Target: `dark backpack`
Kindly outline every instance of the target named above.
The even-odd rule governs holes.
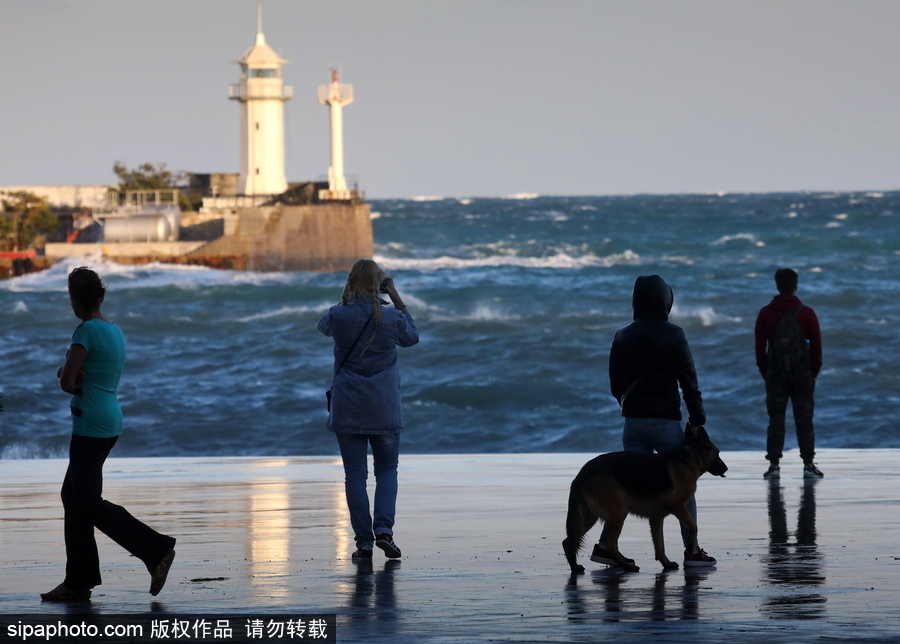
[[[780,318],[775,331],[775,335],[769,343],[767,355],[769,372],[778,374],[787,378],[792,378],[810,372],[810,355],[809,344],[804,336],[797,317],[804,306],[800,305],[792,309],[780,313]]]

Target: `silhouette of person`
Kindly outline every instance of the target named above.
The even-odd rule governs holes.
[[[74,332],[65,363],[57,372],[62,390],[72,395],[71,408],[73,431],[70,444],[69,461],[61,492],[64,509],[64,531],[67,559],[65,580],[52,590],[40,595],[43,601],[77,601],[90,599],[92,588],[101,584],[98,552],[94,532],[95,526],[144,563],[151,575],[150,594],[157,595],[164,585],[175,554],[175,539],[157,532],[134,517],[126,509],[102,499],[102,466],[122,431],[122,415],[117,396],[118,385],[126,357],[125,339],[121,329],[102,314],[101,307],[107,290],[95,272],[85,267],[73,269],[68,278],[68,290],[73,313],[82,321]]]

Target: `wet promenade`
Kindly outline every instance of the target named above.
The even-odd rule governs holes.
[[[591,454],[402,456],[396,539],[405,556],[391,563],[377,550],[373,564],[355,564],[348,558],[354,548],[343,498],[342,471],[337,458],[111,459],[106,466],[105,495],[154,527],[178,538],[177,555],[167,586],[156,599],[148,595],[149,577],[142,565],[101,534],[98,538],[104,583],[95,589],[91,603],[64,607],[40,602],[38,595],[62,581],[65,562],[59,489],[66,461],[0,461],[0,604],[4,613],[53,614],[65,610],[108,614],[159,613],[249,614],[336,613],[338,642],[529,642],[662,641],[727,642],[900,641],[900,450],[821,450],[818,461],[827,478],[805,483],[796,451],[787,453],[779,483],[764,482],[762,453],[723,453],[730,468],[727,479],[702,477],[698,494],[701,544],[720,561],[713,570],[663,572],[653,558],[647,522],[629,518],[620,541],[621,550],[641,567],[640,573],[625,573],[589,562],[589,548],[580,554],[588,573],[572,578],[561,550],[569,482]],[[665,532],[670,558],[680,562],[677,520],[668,519]],[[599,534],[598,526],[588,534],[588,542]]]

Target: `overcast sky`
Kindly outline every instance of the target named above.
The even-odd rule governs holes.
[[[286,104],[286,170],[290,182],[323,178],[329,165],[328,109],[316,102],[317,85],[328,81],[330,66],[340,66],[343,81],[354,84],[355,102],[344,109],[346,170],[372,198],[424,196],[501,196],[519,193],[578,195],[731,191],[900,190],[900,2],[893,0],[613,0],[263,0],[263,31],[269,44],[290,63],[284,67],[284,79],[294,87],[294,99]],[[0,185],[113,184],[113,161],[167,163],[170,169],[198,172],[239,172],[238,103],[227,99],[228,86],[240,77],[236,60],[255,42],[257,2],[244,0],[0,0],[0,50],[4,62],[0,95]]]

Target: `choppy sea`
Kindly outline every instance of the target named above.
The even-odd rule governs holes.
[[[372,201],[376,259],[387,264],[420,329],[421,343],[400,353],[406,427],[402,451],[409,453],[600,452],[621,449],[621,416],[608,390],[607,355],[615,330],[631,321],[630,292],[637,275],[659,273],[672,285],[676,299],[670,320],[683,327],[691,344],[713,438],[724,450],[764,450],[766,423],[763,384],[754,364],[753,328],[757,312],[775,293],[772,274],[781,265],[800,272],[800,298],[817,311],[823,329],[824,367],[817,385],[816,430],[818,447],[898,448],[900,401],[900,192],[578,197],[517,195],[506,198],[423,198]],[[55,376],[77,322],[70,309],[65,287],[67,271],[83,262],[93,266],[110,286],[103,312],[124,329],[130,353],[119,391],[126,425],[115,454],[122,456],[313,455],[338,453],[333,435],[325,430],[325,396],[332,372],[332,341],[316,332],[317,320],[340,296],[345,274],[235,272],[160,264],[125,266],[97,260],[61,262],[44,272],[0,282],[0,386],[6,411],[0,415],[0,459],[65,457],[70,431],[68,396],[59,390]],[[786,447],[796,450],[796,440],[789,429]]]

